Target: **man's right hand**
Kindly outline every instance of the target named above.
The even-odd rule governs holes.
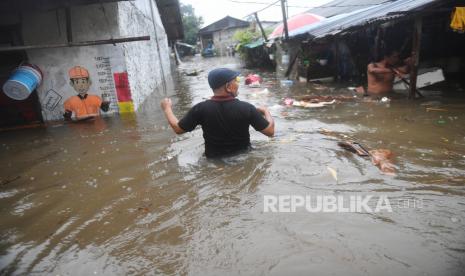
[[[162,100],[160,104],[162,109],[164,110],[162,111],[168,110],[166,109],[171,109],[172,107],[172,103],[171,99],[167,98],[166,98]]]

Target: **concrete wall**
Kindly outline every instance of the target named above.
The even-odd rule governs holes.
[[[164,29],[154,0],[136,0],[136,1],[76,6],[71,8],[72,35],[75,42],[137,36],[149,35],[152,40],[123,43],[115,45],[106,45],[28,50],[27,55],[30,62],[40,67],[44,74],[43,83],[37,89],[42,108],[43,120],[57,120],[62,119],[64,101],[76,93],[69,83],[68,70],[72,67],[77,65],[85,67],[89,70],[92,83],[89,93],[97,95],[104,93],[109,94],[112,100],[110,114],[122,110],[121,101],[117,101],[121,91],[120,85],[115,85],[115,81],[122,75],[127,76],[132,97],[136,110],[147,96],[158,88],[164,85],[164,79],[170,72],[169,48],[166,34]],[[65,14],[64,10],[53,10],[46,12],[27,12],[22,15],[22,36],[26,45],[36,45],[66,43],[67,39]],[[152,8],[149,1],[153,3]]]
[[[43,83],[37,89],[42,108],[42,114],[45,121],[62,119],[64,101],[76,93],[69,83],[68,70],[74,66],[82,66],[89,70],[92,84],[88,94],[100,95],[105,92],[109,94],[112,100],[109,114],[118,111],[116,92],[113,76],[114,72],[122,72],[126,70],[122,51],[119,46],[107,45],[92,46],[65,48],[37,49],[26,51],[30,62],[40,67],[44,75]],[[71,13],[72,31],[73,41],[81,41],[98,40],[119,37],[117,18],[117,6],[114,2],[107,4],[71,7]],[[31,12],[23,14],[22,31],[25,45],[36,45],[66,43],[67,39],[65,14],[64,10],[52,10],[47,12]]]
[[[168,41],[156,4],[154,0],[140,0],[133,2],[118,2],[119,29],[121,36],[135,36],[150,35],[151,39],[149,42],[139,43],[127,43],[122,45],[125,55],[128,75],[133,97],[134,104],[137,109],[151,93],[164,86],[166,77],[170,74],[170,49],[168,45]],[[150,1],[152,1],[152,6],[150,5]]]

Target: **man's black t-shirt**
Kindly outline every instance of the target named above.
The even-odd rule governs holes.
[[[201,124],[205,143],[205,153],[207,157],[216,157],[229,154],[249,148],[250,144],[249,125],[253,126],[255,130],[260,131],[268,127],[269,123],[257,110],[252,104],[235,99],[225,101],[219,101],[209,100],[196,104],[178,123],[179,127],[188,132],[194,130],[197,125]]]

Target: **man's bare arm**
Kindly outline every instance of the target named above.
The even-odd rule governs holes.
[[[182,134],[186,132],[178,125],[179,121],[172,111],[172,104],[171,100],[172,99],[166,98],[161,101],[161,107],[169,123],[173,130],[176,134]]]
[[[269,125],[264,129],[260,131],[260,132],[269,137],[273,137],[274,135],[274,130],[275,124],[270,112],[269,111],[266,107],[260,107],[256,109],[262,114],[269,123]]]
[[[373,64],[369,64],[367,68],[368,72],[368,73],[377,74],[392,74],[392,71],[390,69],[382,67],[377,67]]]

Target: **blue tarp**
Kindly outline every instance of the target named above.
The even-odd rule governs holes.
[[[262,39],[260,39],[258,40],[244,45],[242,46],[250,49],[258,47],[263,45],[264,44],[264,40]]]

